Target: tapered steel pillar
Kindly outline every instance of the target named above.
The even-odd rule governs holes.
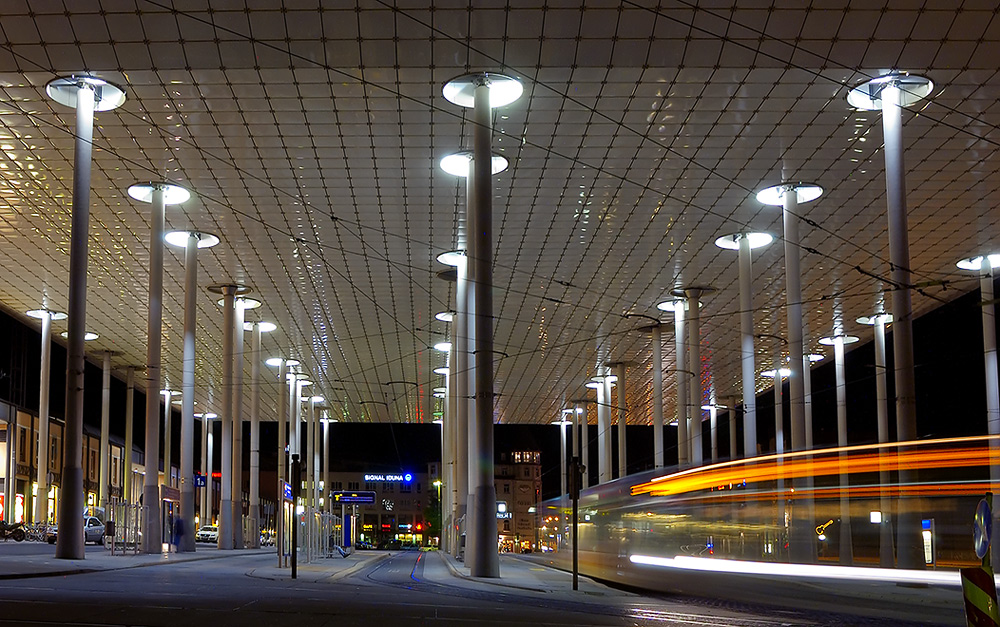
[[[279,400],[276,410],[278,434],[277,460],[277,472],[279,481],[287,481],[288,477],[286,465],[286,457],[287,437],[286,433],[288,421],[288,405],[289,391],[287,383],[288,369],[287,360],[279,357],[278,372],[278,380]]]
[[[572,422],[566,420],[566,416],[572,416],[573,410],[563,410],[560,414],[557,424],[560,432],[560,498],[568,494],[568,485],[567,481],[568,477],[567,473],[568,469],[567,444],[566,432],[567,422],[572,425]]]
[[[781,342],[776,339],[775,344],[773,357],[774,367],[773,391],[775,407],[775,453],[781,456],[785,451],[785,445],[784,422],[783,407],[784,401],[783,397],[782,366],[782,359]]]
[[[738,458],[737,441],[737,408],[738,404],[737,399],[734,395],[733,397],[729,398],[728,405],[729,446],[729,459],[734,460]]]
[[[615,404],[617,411],[618,449],[619,458],[618,469],[618,478],[628,476],[627,465],[627,418],[626,395],[625,381],[626,367],[625,363],[614,363],[617,389],[617,400]]]
[[[846,387],[845,358],[845,344],[857,342],[859,338],[840,334],[832,337],[824,338],[820,342],[834,347],[835,363],[836,397],[837,419],[838,447],[844,447],[848,445]],[[852,536],[849,501],[849,474],[843,469],[839,475],[840,495],[839,545],[838,549],[840,565],[853,565],[853,556]],[[846,468],[846,459],[842,452],[840,456],[842,467]]]
[[[469,329],[470,325],[468,296],[469,296],[468,256],[457,265],[456,297],[455,352],[456,363],[455,374],[457,402],[456,421],[456,458],[455,521],[460,525],[453,550],[456,557],[464,552],[461,534],[463,528],[468,532],[468,518],[470,459],[469,435],[471,416],[469,410],[471,406],[469,369],[470,363]],[[468,543],[467,533],[464,540]]]
[[[161,500],[159,480],[159,410],[161,375],[162,297],[163,236],[164,214],[164,189],[158,186],[152,191],[152,215],[151,226],[149,304],[147,343],[146,386],[146,425],[144,453],[145,469],[143,496],[143,512],[144,520],[143,553],[162,553],[162,541]],[[166,405],[169,412],[169,398]]]
[[[916,103],[928,96],[933,89],[933,83],[925,77],[905,74],[891,74],[873,79],[850,90],[847,97],[849,103],[857,108],[882,111],[891,282],[897,288],[892,291],[893,339],[895,379],[897,436],[899,441],[909,441],[917,438],[912,318],[910,255],[909,251],[901,118],[902,107]],[[903,497],[899,508],[898,555],[900,568],[925,568],[919,509]],[[901,469],[899,484],[912,483],[916,478],[909,469]]]
[[[685,313],[686,301],[678,300],[673,302],[673,309],[675,317],[674,329],[675,339],[675,384],[677,399],[677,435],[678,439],[677,450],[679,467],[684,467],[690,464],[689,452],[690,448],[688,429],[689,403],[688,398],[690,374],[686,371],[687,365],[687,346]]]
[[[37,453],[37,473],[36,477],[37,489],[33,505],[33,514],[28,515],[36,523],[47,524],[51,515],[48,510],[49,476],[49,419],[50,415],[49,404],[51,361],[51,324],[53,320],[66,320],[66,314],[43,309],[29,311],[28,315],[41,320],[41,341],[39,403],[39,419]],[[16,427],[8,431],[8,443],[16,442]],[[8,475],[7,485],[14,485],[16,472]],[[6,509],[11,511],[15,510],[12,499]],[[30,457],[30,445],[25,456]],[[16,419],[12,424],[16,425]]]
[[[684,288],[684,294],[688,302],[690,315],[689,324],[689,349],[688,360],[690,375],[689,421],[690,460],[693,465],[698,466],[703,465],[702,424],[702,399],[703,393],[700,342],[700,298],[705,290],[699,287]]]
[[[86,305],[92,148],[94,112],[109,110],[121,105],[125,99],[124,91],[100,79],[85,77],[56,78],[46,86],[47,93],[56,102],[76,109],[74,163],[69,272],[66,398],[61,496],[57,521],[63,532],[58,534],[55,557],[65,559],[84,559],[84,535],[79,520],[85,505],[83,482],[82,452],[83,446],[83,403],[85,359],[84,344],[86,317]],[[41,493],[45,501],[47,490]]]
[[[172,415],[171,398],[177,393],[170,390],[163,390],[164,397],[163,416],[163,468],[162,485],[170,487],[172,485],[171,481],[172,457]]]
[[[208,512],[208,508],[210,488],[212,481],[211,475],[208,471],[208,446],[209,420],[204,412],[199,415],[201,422],[201,457],[200,470],[206,481],[205,485],[201,492],[201,496],[199,504],[199,525],[207,525],[211,524],[211,516]]]
[[[324,505],[324,512],[332,513],[332,505],[330,497],[331,490],[330,475],[330,435],[331,421],[328,409],[323,412],[324,416],[322,422],[323,432],[322,436],[323,440],[321,464],[323,473],[321,495]]]
[[[606,483],[612,479],[612,464],[611,431],[607,397],[609,386],[606,381],[607,377],[596,377],[587,385],[596,389],[597,397],[597,431],[598,453],[598,484]]]
[[[243,389],[244,367],[244,324],[248,298],[236,298],[234,310],[234,339],[233,394],[232,469],[231,473],[232,493],[233,546],[237,549],[244,549],[243,518],[243,477],[242,473],[243,463]]]
[[[657,322],[652,328],[652,403],[654,438],[654,468],[660,468],[665,466],[664,431],[663,402],[662,336],[661,325]]]
[[[590,439],[589,432],[589,424],[588,407],[589,403],[581,403],[582,413],[579,414],[580,424],[580,455],[581,461],[585,469],[583,476],[582,487],[586,488],[590,487],[591,466],[589,460]]]
[[[761,232],[741,232],[717,238],[715,244],[721,248],[738,251],[741,348],[741,364],[744,435],[744,457],[754,457],[757,452],[756,380],[754,317],[752,286],[752,250],[769,245],[773,240],[773,235]]]
[[[260,444],[259,440],[260,378],[260,368],[262,356],[261,337],[261,322],[254,322],[252,329],[251,380],[250,452],[249,496],[248,503],[248,522],[249,536],[247,540],[247,547],[255,549],[260,548],[259,501],[260,484],[259,477],[260,468],[259,451]]]
[[[234,415],[233,392],[235,384],[234,378],[235,304],[235,297],[238,289],[237,285],[226,285],[221,288],[224,297],[223,310],[223,372],[222,383],[223,387],[221,445],[221,482],[220,507],[218,531],[218,548],[224,550],[232,550],[234,546],[233,474]]]
[[[109,490],[112,482],[109,472],[110,464],[110,456],[109,437],[111,370],[111,354],[108,350],[103,352],[102,369],[102,399],[99,462],[99,502],[102,507],[108,507]]]
[[[127,369],[126,380],[125,433],[125,448],[123,456],[124,475],[123,479],[123,497],[128,503],[133,504],[137,501],[134,495],[132,459],[134,431],[134,381],[135,367],[130,365]]]

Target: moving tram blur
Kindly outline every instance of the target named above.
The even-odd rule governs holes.
[[[887,581],[958,582],[957,568],[979,564],[972,543],[973,515],[978,502],[990,488],[990,467],[1000,461],[1000,440],[995,435],[825,449],[756,457],[679,470],[666,468],[630,476],[581,491],[579,507],[579,557],[581,574],[630,585],[668,590],[692,569],[761,574],[819,573],[823,565],[840,568],[823,573],[850,573],[852,578],[872,577]],[[557,566],[571,568],[571,504],[567,496],[543,502],[539,507],[541,548]]]

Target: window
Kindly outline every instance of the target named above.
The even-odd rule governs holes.
[[[48,461],[49,467],[51,469],[55,468],[55,461],[57,457],[58,449],[58,442],[55,437],[50,437],[50,453]]]
[[[506,532],[510,532],[510,520],[504,520],[503,523],[503,530]]]
[[[412,491],[412,487],[409,483],[402,482],[398,485],[400,485],[400,492],[403,493],[409,493]]]
[[[17,448],[18,450],[18,458],[19,462],[26,463],[26,428],[20,428]]]
[[[504,485],[503,483],[503,493],[505,494],[509,494],[510,492],[510,484],[505,483]]]
[[[421,493],[422,489],[421,488],[421,484],[418,482],[416,485],[416,489],[417,493]]]
[[[359,488],[360,482],[348,482],[348,490],[354,491],[359,490]]]
[[[94,479],[97,471],[96,466],[96,452],[92,448],[90,451],[90,456],[89,475],[91,479]],[[167,483],[170,484],[170,473],[168,468],[167,473]]]

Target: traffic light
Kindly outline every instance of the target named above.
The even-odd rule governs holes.
[[[417,531],[421,531],[422,529],[422,525],[421,523],[417,523],[416,525],[416,529]]]

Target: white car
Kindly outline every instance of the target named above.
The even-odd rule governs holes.
[[[97,518],[93,516],[83,516],[84,543],[92,542],[96,544],[102,543],[105,533],[105,525]],[[58,533],[58,526],[50,526],[47,531],[46,538],[49,544],[53,544],[57,541]]]
[[[218,527],[213,525],[205,525],[199,529],[196,535],[196,542],[200,542],[217,543],[218,539]]]

